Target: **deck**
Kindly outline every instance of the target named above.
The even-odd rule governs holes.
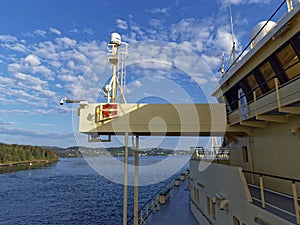
[[[152,225],[175,225],[173,224],[180,225],[199,225],[199,224],[191,212],[190,207],[189,198],[190,192],[188,188],[189,179],[185,177],[185,181],[180,181],[179,187],[173,187],[170,193],[170,197],[166,204],[160,206],[160,210],[152,214],[148,219],[147,224]]]

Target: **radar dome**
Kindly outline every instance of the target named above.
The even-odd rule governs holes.
[[[121,44],[121,36],[117,33],[112,33],[111,35],[110,44],[114,44],[119,45]]]
[[[259,23],[253,28],[253,29],[250,35],[250,39],[252,40],[250,47],[252,49],[261,39],[277,25],[275,22],[271,21],[270,20],[267,24],[267,21],[263,21]],[[260,32],[257,36],[257,34],[260,30]],[[252,39],[255,37],[255,38],[253,41]]]

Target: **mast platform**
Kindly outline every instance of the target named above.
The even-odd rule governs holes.
[[[149,136],[222,136],[226,132],[247,132],[243,127],[232,130],[227,125],[226,110],[224,104],[129,104],[101,103],[89,104],[82,102],[80,106],[78,113],[80,117],[79,126],[79,132],[93,136],[100,135],[122,135],[126,133],[130,135]]]

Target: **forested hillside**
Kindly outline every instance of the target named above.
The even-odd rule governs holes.
[[[58,160],[58,156],[57,153],[47,149],[42,148],[42,147],[26,145],[8,144],[0,143],[0,164],[15,162],[37,161],[45,160],[48,161],[54,161]]]

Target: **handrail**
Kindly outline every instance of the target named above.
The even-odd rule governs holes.
[[[284,176],[273,175],[264,173],[251,171],[246,170],[242,170],[242,172],[247,173],[258,175],[263,176],[275,178],[283,180],[286,180],[294,182],[299,182],[300,184],[300,180],[295,178],[283,177]]]
[[[192,155],[191,156],[191,160],[205,160],[203,161],[212,160],[217,160],[217,163],[219,163],[219,160],[228,160],[230,155],[230,151],[228,148],[224,147],[214,147],[214,151],[206,150],[203,148],[199,149],[195,149]]]
[[[143,218],[142,219],[144,222],[145,224],[145,222],[152,213],[156,211],[154,204],[154,201],[156,201],[155,205],[156,204],[158,204],[158,196],[161,191],[166,187],[172,183],[175,177],[182,173],[182,172],[187,170],[187,168],[183,168],[185,169],[182,169],[177,173],[167,180],[167,182],[154,194],[151,197],[138,211],[138,213],[140,216],[145,209],[146,209],[146,216]],[[134,218],[134,216],[132,216],[128,221],[127,219],[127,224],[129,224]],[[150,210],[151,211],[148,211],[148,207],[150,203],[152,206]],[[139,224],[141,224],[140,222],[139,220]],[[141,218],[140,219],[141,221]]]
[[[253,92],[267,84],[270,81],[275,78],[276,78],[282,74],[291,68],[295,66],[299,63],[300,63],[300,60],[292,64],[288,67],[281,71],[275,74],[271,77],[269,79],[262,81],[264,82],[258,83],[257,82],[258,86],[246,92],[244,92],[244,94],[242,97],[238,98],[230,103],[229,106],[235,104],[243,97],[253,93]],[[282,87],[286,85],[292,81],[299,78],[300,76],[300,74],[299,74],[292,79],[280,85],[280,87]],[[270,93],[276,91],[275,88],[271,90],[270,90],[267,92],[262,94],[261,96],[257,97],[257,99],[261,98]],[[247,99],[248,103],[248,104],[252,102],[254,101],[252,100],[248,101]],[[233,109],[231,113],[239,109],[237,107],[234,111]]]
[[[286,177],[275,175],[258,172],[250,171],[246,170],[242,170],[242,172],[247,173],[254,175],[259,175],[259,186],[260,190],[261,200],[257,199],[256,198],[251,196],[251,198],[260,202],[261,202],[261,206],[263,209],[267,205],[280,211],[290,215],[291,213],[277,206],[265,202],[265,190],[264,186],[263,177],[268,177],[282,180],[291,182],[292,195],[294,203],[294,214],[292,214],[295,218],[297,222],[297,224],[300,224],[300,209],[298,196],[297,191],[296,182],[300,184],[300,180],[295,178]]]

